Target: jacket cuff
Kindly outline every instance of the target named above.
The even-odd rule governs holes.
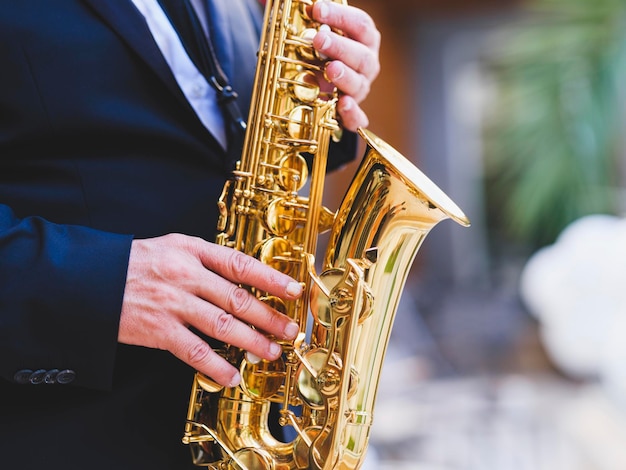
[[[331,143],[329,150],[329,160],[327,166],[327,171],[333,171],[352,161],[357,157],[358,139],[358,134],[356,133],[344,130],[340,141]]]

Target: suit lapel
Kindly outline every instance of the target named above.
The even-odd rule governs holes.
[[[191,108],[177,85],[176,80],[153,38],[147,24],[142,15],[134,6],[131,0],[81,0],[94,10],[138,55],[141,59],[145,61],[168,87],[184,102],[187,107]]]
[[[253,5],[256,11],[252,11],[250,4],[253,0],[244,1],[222,0],[204,0],[211,22],[220,63],[231,80],[234,87],[240,94],[240,105],[246,116],[250,98],[250,78],[254,76],[254,71],[258,46],[258,26],[255,22],[261,14],[258,4]],[[131,0],[81,0],[96,12],[119,36],[160,78],[190,112],[195,113],[180,89],[175,78],[157,45],[143,16],[135,7]]]
[[[215,144],[216,148],[221,149],[221,146],[211,132],[204,127],[181,90],[173,74],[154,39],[142,14],[135,7],[131,0],[81,0],[86,4],[90,6],[120,37],[149,66],[179,100],[181,104],[198,120],[199,126],[205,132],[207,137]]]

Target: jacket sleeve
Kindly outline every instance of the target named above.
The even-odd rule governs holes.
[[[344,130],[342,138],[339,142],[332,142],[329,149],[328,171],[333,171],[352,161],[357,157],[358,143],[358,134]]]
[[[358,134],[348,131],[344,131],[341,140],[331,143],[328,149],[328,157],[326,169],[329,172],[336,170],[353,161],[357,157],[358,143]],[[312,168],[313,156],[309,153],[304,153],[303,155],[310,169]]]
[[[54,224],[37,217],[17,218],[8,206],[0,205],[0,376],[11,382],[28,383],[28,379],[41,381],[45,370],[52,383],[58,371],[64,374],[58,385],[63,383],[97,389],[110,390],[117,343],[118,327],[132,236],[113,234],[78,226]]]

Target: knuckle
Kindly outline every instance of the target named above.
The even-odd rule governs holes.
[[[281,288],[283,284],[283,280],[284,276],[283,274],[276,270],[272,269],[267,274],[265,278],[266,279],[270,289],[277,290]]]
[[[228,264],[231,271],[235,276],[239,280],[244,279],[252,269],[255,260],[252,258],[240,252],[234,251],[230,255]]]
[[[219,312],[214,319],[214,325],[215,335],[218,339],[222,339],[228,337],[232,331],[234,327],[235,323],[235,318],[231,315],[224,311]]]
[[[277,336],[282,336],[283,332],[287,318],[277,312],[272,313],[267,315],[266,322],[264,329],[269,332]]]
[[[358,64],[358,71],[367,76],[373,77],[377,75],[380,67],[379,63],[374,54],[372,54],[369,50],[362,55]],[[365,80],[368,86],[369,86],[369,80]]]
[[[367,78],[363,77],[362,82],[360,89],[359,98],[360,96],[361,100],[365,98],[370,93],[371,89],[371,82]]]
[[[362,100],[364,100],[366,96],[367,97],[370,92],[370,85],[369,81],[365,81],[367,82],[363,85],[363,93],[361,97]]]
[[[260,333],[255,331],[254,333],[248,341],[249,343],[247,347],[248,350],[263,352],[267,350],[268,348],[269,339]]]
[[[372,29],[372,22],[369,17],[370,16],[364,15],[360,15],[358,19],[354,23],[354,32],[357,37],[365,37],[371,35],[370,29]]]
[[[189,242],[189,238],[179,233],[169,233],[161,237],[162,242],[169,246],[176,247],[182,247],[186,246]]]
[[[203,372],[214,379],[219,383],[225,385],[230,386],[236,371],[231,366],[212,350],[208,344],[203,342],[197,342],[188,352],[186,363],[192,367]]]
[[[174,254],[169,254],[171,255],[166,255],[164,262],[161,267],[161,272],[163,273],[163,277],[171,279],[183,279],[187,277],[189,272],[187,266],[180,262],[175,261],[179,261]]]
[[[373,46],[377,52],[379,50],[382,40],[382,35],[380,31],[378,29],[374,28],[371,34],[371,38]]]
[[[183,238],[184,238],[182,234],[178,233],[170,233],[163,236],[163,239],[170,241],[174,243],[178,243],[182,242]]]
[[[381,70],[381,66],[379,60],[374,56],[372,60],[371,71],[371,75],[372,79],[377,77],[379,74]]]
[[[208,344],[204,342],[197,342],[188,352],[188,364],[192,366],[196,366],[202,364],[206,364],[209,360],[211,362],[212,350]]]
[[[249,309],[251,305],[252,301],[252,297],[247,290],[241,287],[235,287],[230,297],[230,304],[231,312],[236,315],[240,315]]]
[[[163,316],[162,309],[171,308],[176,308],[181,302],[181,296],[177,289],[167,287],[165,288],[153,288],[150,293],[150,294],[154,300],[154,307],[155,305],[153,316],[155,320],[156,320]],[[160,322],[154,321],[155,324]],[[160,308],[156,307],[160,305]]]

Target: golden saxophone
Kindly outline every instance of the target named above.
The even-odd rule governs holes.
[[[242,155],[219,200],[218,243],[246,253],[299,280],[305,287],[305,294],[296,301],[288,302],[251,289],[255,295],[298,322],[301,332],[293,342],[281,342],[284,353],[277,361],[248,360],[245,351],[226,345],[220,353],[239,368],[242,379],[240,386],[224,389],[202,373],[195,373],[183,442],[190,445],[194,464],[218,470],[358,469],[363,462],[367,448],[379,378],[400,295],[416,253],[429,230],[447,217],[463,225],[470,225],[464,214],[448,197],[403,156],[367,130],[358,131],[368,144],[366,154],[336,214],[322,206],[328,147],[339,129],[335,116],[337,93],[323,93],[318,78],[323,74],[323,63],[310,44],[319,26],[307,16],[307,10],[316,0],[269,0],[266,7],[249,119]],[[290,442],[283,442],[272,435],[268,422],[270,406],[280,406],[280,425],[293,427],[296,437]],[[331,230],[321,274],[316,274],[315,255],[319,233]],[[311,155],[310,169],[304,155]]]

